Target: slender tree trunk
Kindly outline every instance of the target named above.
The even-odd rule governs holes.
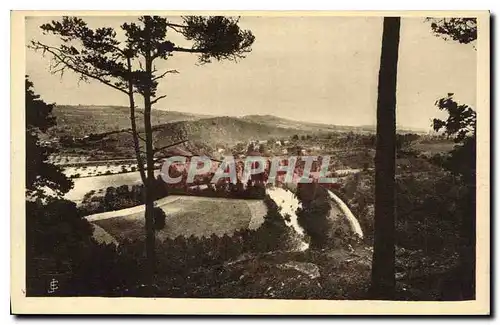
[[[144,91],[144,119],[146,150],[146,173],[145,196],[145,222],[146,238],[147,272],[148,280],[152,286],[154,281],[154,277],[156,270],[155,243],[154,218],[154,164],[153,140],[152,136],[151,113],[152,104],[151,103],[151,87],[146,87]],[[145,56],[145,67],[147,75],[147,80],[152,80],[152,66],[153,60],[150,49],[147,49]]]
[[[128,56],[127,61],[127,65],[129,76],[128,87],[128,91],[130,111],[130,117],[132,134],[135,153],[142,182],[145,188],[146,184],[146,176],[144,168],[144,162],[142,158],[139,139],[136,122],[135,111],[135,105],[133,89],[133,85],[131,75],[131,60]]]
[[[374,249],[372,267],[372,293],[374,299],[394,299],[395,291],[395,160],[396,120],[396,87],[400,21],[400,17],[385,17],[383,27],[382,48],[379,75],[377,111],[377,133],[375,167],[375,213],[374,236]]]

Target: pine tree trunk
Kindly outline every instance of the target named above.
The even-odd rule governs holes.
[[[151,89],[147,87],[144,91],[144,122],[146,146],[146,173],[145,196],[145,215],[146,245],[147,267],[147,275],[150,286],[154,284],[154,277],[156,270],[155,243],[154,218],[154,195],[153,191],[154,187],[154,159],[151,118],[151,110],[152,106],[151,101]],[[147,75],[152,79],[152,62],[151,53],[148,51],[145,56],[145,64]]]
[[[131,75],[131,60],[129,56],[127,59],[127,66],[129,75],[128,88],[129,103],[130,109],[130,114],[131,128],[135,153],[139,171],[143,185],[146,186],[146,177],[144,167],[144,162],[141,155],[139,139],[137,128],[135,113],[135,105],[133,89],[133,85]]]
[[[396,105],[396,87],[400,21],[400,17],[384,17],[382,46],[379,75],[377,112],[377,133],[375,167],[375,212],[374,235],[374,249],[372,267],[372,294],[374,299],[394,299],[395,291],[395,175]]]

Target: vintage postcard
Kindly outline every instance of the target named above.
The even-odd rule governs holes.
[[[490,201],[489,11],[360,12],[215,12],[13,11],[11,16],[12,32],[12,122],[11,302],[13,314],[252,314],[270,315],[457,314],[486,315],[490,313]]]

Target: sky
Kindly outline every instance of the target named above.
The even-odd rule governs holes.
[[[155,64],[159,70],[176,69],[180,74],[170,74],[160,82],[158,93],[168,95],[157,103],[156,109],[225,116],[238,116],[254,114],[270,114],[295,120],[342,125],[376,125],[377,86],[382,32],[382,17],[271,17],[243,16],[240,20],[241,28],[251,30],[256,37],[251,53],[238,62],[215,62],[198,66],[196,54],[174,53],[173,57]],[[474,107],[476,103],[476,52],[472,45],[460,44],[434,36],[431,32],[429,23],[422,18],[402,18],[401,24],[397,85],[397,123],[399,127],[430,130],[433,117],[443,117],[434,104],[437,99],[453,92],[457,101]],[[50,57],[26,49],[26,73],[34,83],[35,90],[45,101],[58,104],[87,105],[129,105],[125,95],[97,82],[79,82],[76,74],[67,71],[63,76],[50,74]],[[53,36],[43,35],[38,26],[58,17],[27,17],[26,22],[26,41],[37,40],[50,44],[58,44]],[[113,27],[119,30],[120,25],[134,17],[84,17],[90,27]],[[167,34],[175,44],[189,46],[188,42],[172,31]],[[169,17],[170,21],[177,22],[179,17]]]

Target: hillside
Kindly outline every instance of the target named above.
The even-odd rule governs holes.
[[[130,117],[129,108],[124,106],[102,106],[80,105],[70,106],[72,105],[59,105],[54,107],[53,112],[57,119],[57,125],[53,131],[58,135],[64,134],[78,137],[82,137],[91,133],[102,133],[130,128]],[[173,111],[157,110],[152,110],[152,125],[158,125],[177,121],[192,120],[205,117],[207,116],[197,115]],[[142,109],[137,109],[137,125],[143,125],[143,118]]]
[[[241,117],[231,117],[227,116],[217,117],[213,116],[155,109],[152,113],[152,126],[160,126],[173,123],[172,128],[174,133],[184,131],[198,139],[206,140],[208,136],[212,138],[211,142],[215,143],[219,142],[224,143],[242,141],[250,139],[270,137],[286,137],[294,134],[320,132],[354,132],[358,133],[375,132],[375,126],[371,125],[361,126],[355,126],[333,125],[292,120],[271,115],[248,115]],[[98,134],[126,129],[130,128],[129,108],[124,106],[59,105],[54,107],[53,113],[57,119],[57,125],[52,131],[54,135],[67,135],[77,137],[82,137],[91,133]],[[138,108],[136,116],[138,128],[143,125],[143,118],[142,109]],[[421,132],[421,130],[411,130],[399,129],[400,132]],[[228,127],[228,130],[213,130],[221,127]],[[194,123],[174,124],[180,122],[185,123],[186,121]]]
[[[225,116],[188,121],[177,122],[155,127],[158,131],[154,138],[162,145],[168,144],[169,139],[179,139],[183,137],[195,141],[199,141],[213,146],[219,144],[223,145],[228,144],[234,144],[238,142],[261,139],[290,137],[296,134],[304,134],[308,132],[299,128],[286,128],[271,124],[254,122],[235,117],[229,117]]]
[[[212,155],[217,146],[232,146],[239,142],[247,142],[251,140],[266,140],[272,138],[289,138],[295,135],[310,135],[314,133],[348,132],[363,133],[374,133],[374,126],[359,126],[361,127],[331,125],[291,120],[270,115],[250,115],[241,117],[198,115],[172,111],[153,110],[152,117],[154,146],[162,147],[187,138],[189,142],[180,147],[194,154],[205,154]],[[58,106],[54,108],[54,114],[57,118],[57,125],[51,134],[59,137],[64,136],[79,138],[74,141],[66,139],[61,148],[64,154],[90,156],[94,159],[111,159],[133,157],[132,137],[129,132],[130,128],[129,111],[127,107],[115,106]],[[137,119],[139,130],[142,130],[143,120],[142,110],[138,109]],[[81,138],[92,134],[95,135],[85,139]]]
[[[275,126],[283,128],[298,129],[309,132],[347,132],[351,131],[356,132],[375,132],[375,126],[351,126],[333,125],[318,123],[299,121],[283,118],[271,115],[247,115],[240,118],[246,121],[251,122]]]
[[[234,117],[215,117],[195,120],[179,121],[155,126],[153,134],[155,147],[162,147],[184,139],[189,139],[189,142],[178,147],[196,154],[211,154],[217,145],[233,145],[237,143],[252,140],[259,140],[273,138],[288,138],[296,134],[300,135],[308,133],[306,131],[288,128],[277,127],[265,124],[250,122]],[[95,141],[89,141],[84,145],[75,145],[64,148],[67,153],[74,153],[89,154],[94,151],[100,156],[109,154],[127,157],[132,157],[134,154],[131,143],[133,143],[131,134],[124,131],[110,134],[102,139]]]
[[[345,132],[368,133],[376,133],[376,125],[363,125],[359,126],[339,125],[328,124],[299,121],[284,118],[271,115],[247,115],[239,118],[246,121],[252,122],[285,128],[298,129],[309,132]],[[403,133],[411,133],[426,134],[430,130],[422,129],[415,129],[398,126],[397,127],[398,132]]]
[[[235,129],[247,130],[249,125],[254,124],[250,129],[272,133],[282,134],[283,130],[276,132],[270,132],[268,128],[290,129],[299,130],[303,132],[340,132],[344,131],[367,132],[375,131],[373,126],[360,127],[332,125],[291,120],[271,115],[249,115],[241,117],[213,117],[209,115],[205,115],[155,109],[152,113],[152,124],[155,126],[183,121],[196,121],[202,119],[208,120],[198,125],[194,124],[186,126],[186,129],[192,129],[197,130],[199,126],[204,126],[208,123],[223,124],[227,126],[233,125]],[[59,105],[54,107],[53,113],[57,119],[57,125],[53,130],[56,135],[68,135],[78,137],[82,137],[91,133],[101,133],[121,130],[130,128],[129,108],[124,106],[103,106],[81,105]],[[142,109],[138,108],[136,116],[138,127],[143,126],[143,118]],[[246,140],[250,138],[255,138],[257,133],[250,136],[243,136],[240,140]],[[286,131],[286,136],[293,132]]]

